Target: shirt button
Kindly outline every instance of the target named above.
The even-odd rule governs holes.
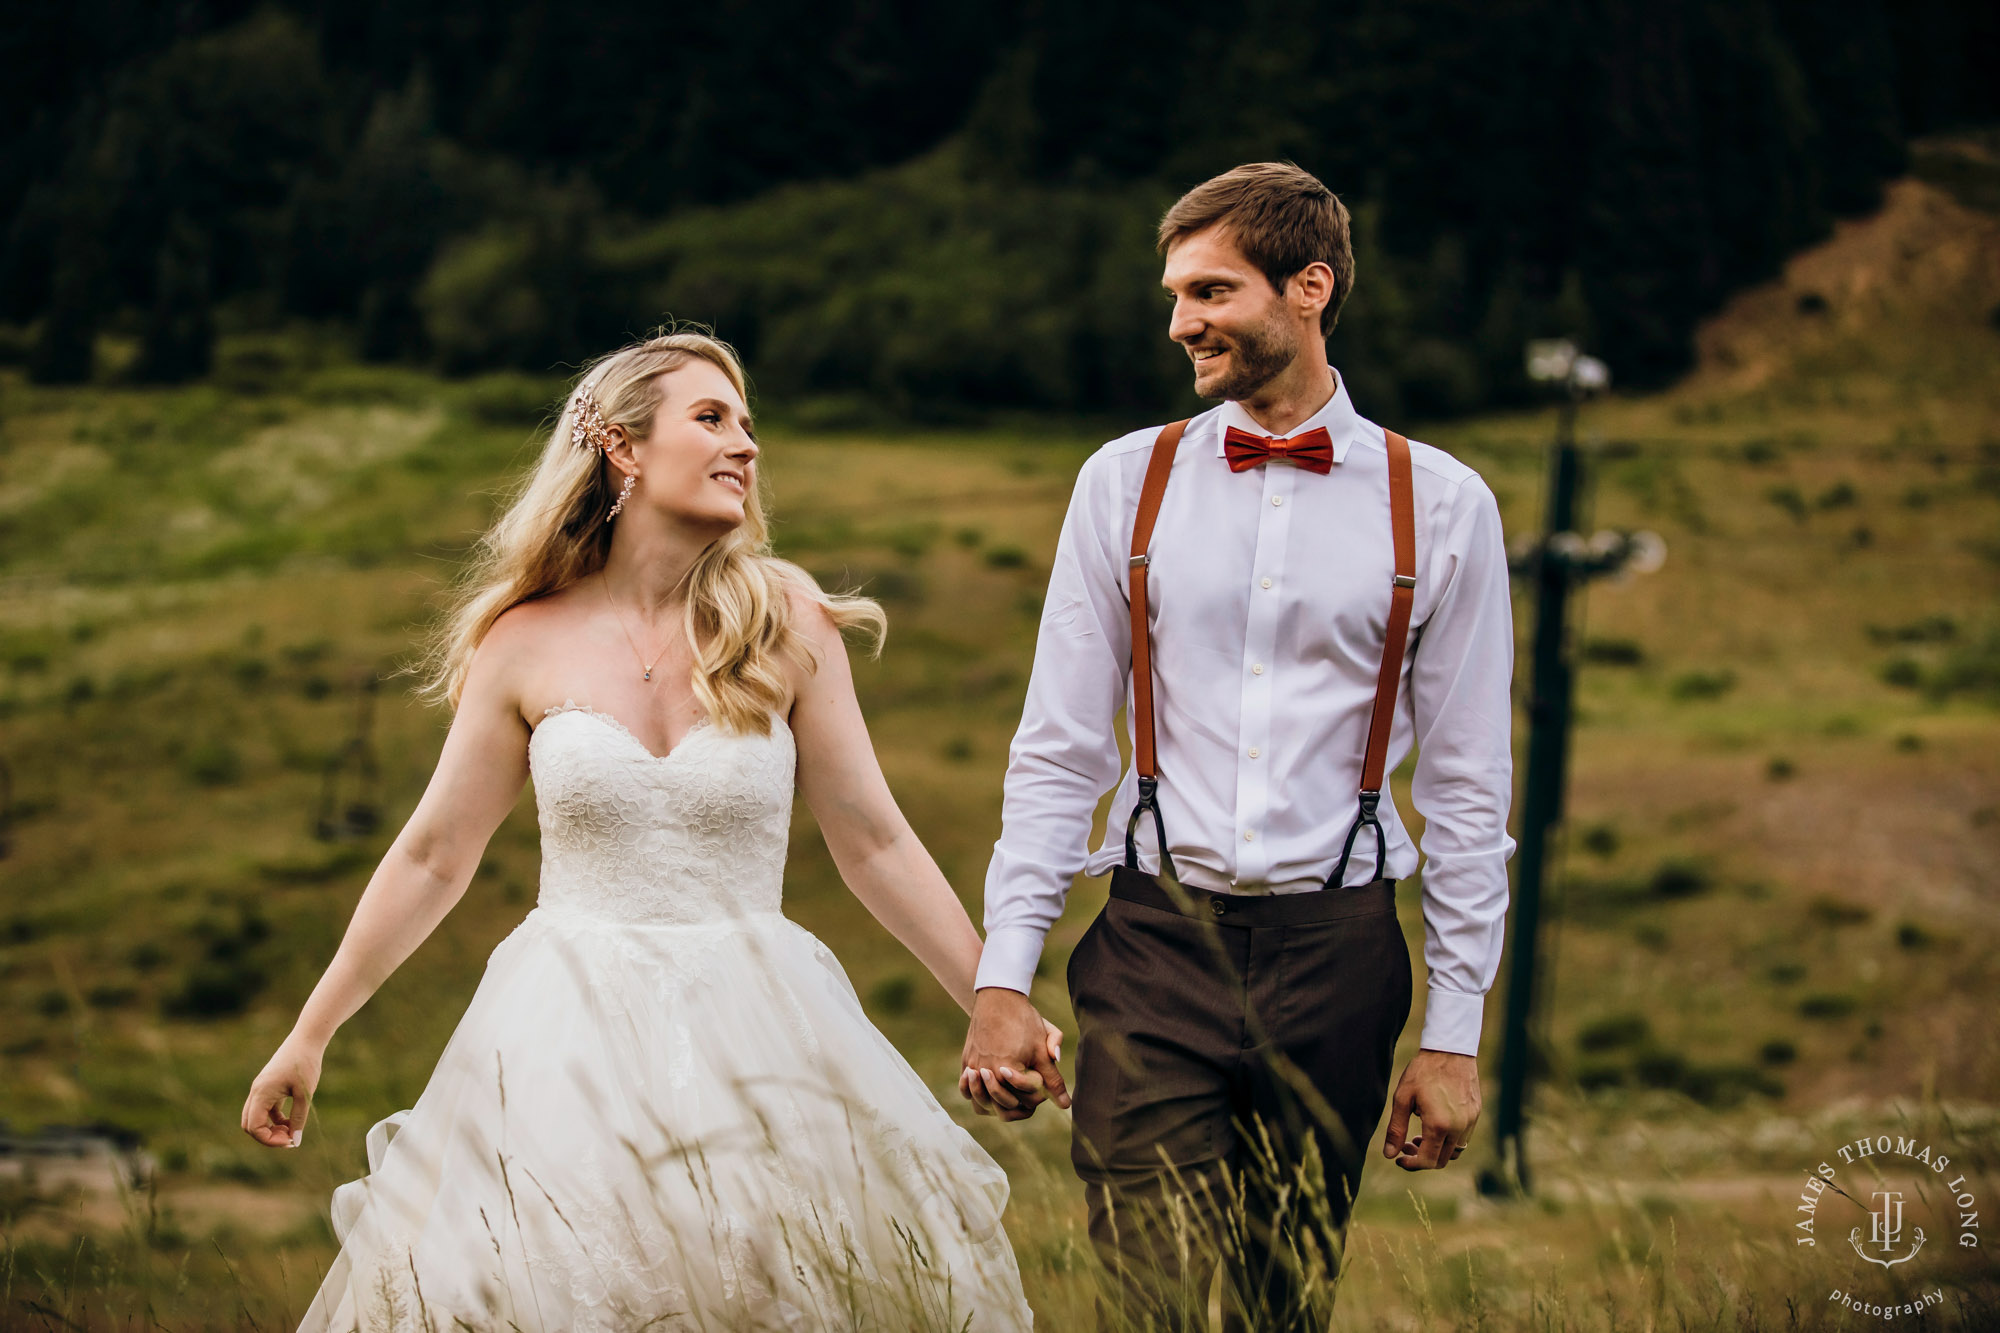
[[[1273,585],[1273,580],[1267,577],[1261,580],[1261,587],[1265,589],[1270,589]]]
[[[1254,842],[1255,836],[1254,831],[1245,831],[1243,837],[1246,842]]]
[[[1273,496],[1271,502],[1274,507],[1281,507],[1285,499],[1281,496]]]
[[[1253,759],[1259,758],[1261,753],[1259,747],[1251,747],[1248,751],[1248,756]]]
[[[1262,675],[1265,669],[1262,663],[1253,664],[1252,671],[1254,675]]]

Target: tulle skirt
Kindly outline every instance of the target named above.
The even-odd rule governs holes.
[[[701,925],[631,924],[539,907],[494,952],[472,1001],[415,1106],[377,1123],[367,1136],[368,1175],[335,1191],[332,1214],[342,1248],[301,1329],[742,1330],[1020,1330],[1032,1323],[1001,1221],[1008,1182],[865,1015],[838,961],[809,933],[774,912]]]

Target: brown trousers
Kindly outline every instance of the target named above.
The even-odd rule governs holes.
[[[1184,1330],[1205,1327],[1208,1283],[1221,1262],[1227,1327],[1268,1331],[1325,1327],[1352,1200],[1387,1096],[1394,1048],[1412,1007],[1412,963],[1394,908],[1394,880],[1298,895],[1240,896],[1164,887],[1150,876],[1122,868],[1114,872],[1111,899],[1080,940],[1067,966],[1079,1031],[1071,1160],[1086,1186],[1091,1242],[1111,1278],[1098,1312],[1106,1330]]]

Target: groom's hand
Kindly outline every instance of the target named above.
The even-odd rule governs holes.
[[[1382,1151],[1406,1170],[1442,1168],[1458,1157],[1481,1113],[1482,1097],[1476,1058],[1467,1055],[1423,1049],[1408,1063],[1395,1093]],[[1421,1122],[1421,1135],[1407,1136],[1412,1112]]]
[[[999,986],[977,990],[962,1058],[961,1091],[981,1114],[997,1114],[1004,1120],[1027,1119],[1041,1102],[1050,1098],[1067,1110],[1071,1101],[1056,1061],[1055,1037],[1025,995]]]

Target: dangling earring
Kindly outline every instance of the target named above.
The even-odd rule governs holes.
[[[623,487],[607,516],[607,522],[616,518],[622,510],[636,483],[638,476],[637,472],[626,475]]]

